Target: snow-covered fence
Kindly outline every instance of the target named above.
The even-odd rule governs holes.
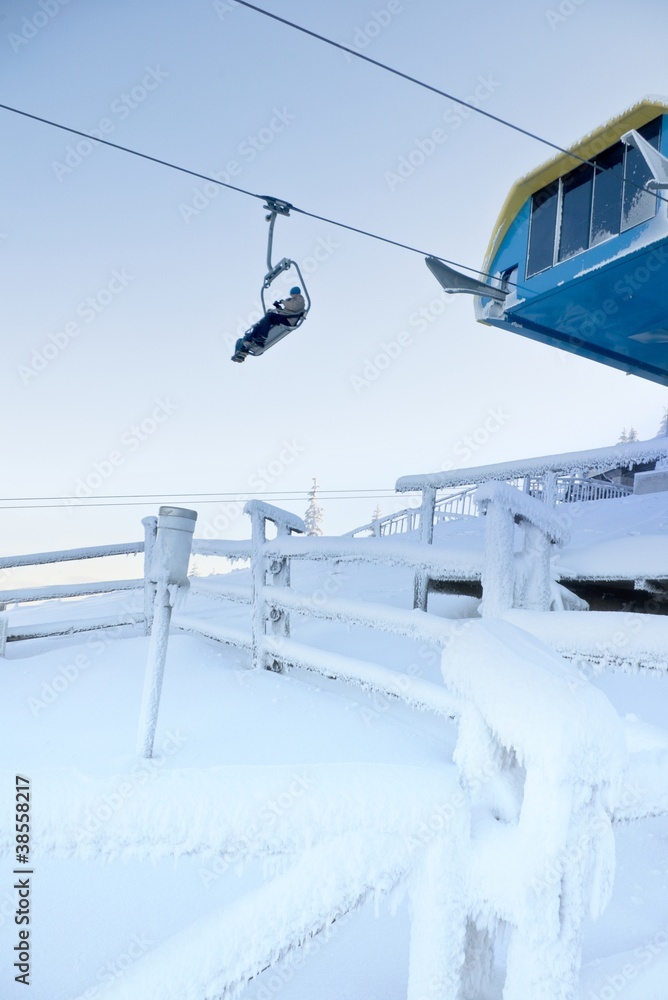
[[[213,910],[140,958],[121,978],[95,991],[100,1000],[152,997],[169,1000],[231,996],[250,980],[372,897],[389,891],[408,878],[411,912],[408,999],[452,1000],[457,994],[465,928],[470,816],[454,766],[431,767],[356,763],[294,766],[240,766],[157,771],[138,795],[118,796],[118,787],[133,787],[133,772],[101,777],[60,769],[32,772],[31,787],[42,803],[31,830],[31,850],[35,855],[50,852],[83,860],[93,857],[145,859],[197,855],[211,865],[231,856],[236,866],[254,858],[279,857],[291,862],[288,869],[222,910]],[[256,822],[268,803],[290,788],[290,808],[279,811],[271,825]],[[103,823],[91,821],[101,803],[121,799]],[[0,832],[0,851],[6,853],[15,842]]]
[[[379,522],[373,522],[351,532],[353,536],[371,529],[375,535],[387,535],[419,530],[421,542],[431,544],[434,525],[451,517],[475,514],[476,488],[491,481],[504,483],[551,506],[562,503],[619,498],[632,492],[629,487],[591,478],[593,474],[614,468],[630,467],[660,461],[668,456],[668,437],[588,451],[568,453],[473,468],[402,477],[395,483],[397,492],[422,492],[420,507],[406,509],[382,519],[382,528]],[[425,573],[417,573],[415,579],[415,607],[425,609],[429,579]],[[437,499],[437,493],[443,490],[460,492]]]
[[[403,509],[393,514],[378,518],[347,533],[343,537],[366,537],[370,536],[383,537],[415,531],[424,523],[427,528],[430,514],[433,522],[437,524],[452,519],[476,515],[477,511],[474,500],[476,486],[472,486],[434,501],[433,510],[424,507],[424,501],[420,506]]]
[[[268,521],[274,524],[279,538],[289,537],[293,532],[303,534],[307,531],[303,520],[295,515],[259,500],[250,500],[243,510],[251,517],[252,537],[251,572],[252,576],[252,641],[253,667],[274,666],[268,662],[264,638],[268,627],[273,635],[290,636],[289,614],[266,602],[265,596],[267,577],[271,579],[273,585],[290,587],[290,560],[280,556],[268,561],[263,550],[267,539],[266,530]]]
[[[147,620],[150,613],[150,595],[146,588],[146,569],[143,577],[134,579],[70,583],[29,587],[11,588],[0,592],[0,605],[32,603],[121,592],[131,592],[145,589],[145,602],[143,618]],[[150,548],[155,531],[155,518],[144,518],[145,537],[143,541],[103,545],[4,557],[0,558],[0,570],[61,564],[86,560],[140,554]],[[142,620],[134,613],[126,613],[102,617],[95,620],[65,621],[19,626],[8,625],[7,640],[76,632],[102,627],[112,627]]]
[[[490,481],[479,488],[476,494],[476,502],[485,516],[485,553],[482,579],[483,591],[482,614],[500,616],[513,607],[549,611],[551,600],[550,558],[553,545],[564,545],[568,540],[568,531],[554,508],[537,500],[529,494],[521,492],[505,483]],[[514,553],[516,523],[522,527],[524,548],[518,558]]]
[[[504,1000],[572,1000],[577,996],[584,919],[602,913],[611,893],[615,864],[613,818],[627,761],[622,722],[604,694],[588,683],[576,669],[524,631],[497,619],[486,619],[458,635],[441,658],[445,684],[464,701],[454,759],[475,812],[487,818],[477,822],[472,839],[467,948],[462,996],[487,996],[495,939],[508,942]]]
[[[12,624],[10,615],[5,638],[10,640],[71,633],[143,622],[146,635],[151,631],[155,591],[155,586],[151,579],[150,569],[157,530],[157,517],[149,516],[142,519],[144,541],[128,542],[0,557],[0,571],[39,566],[52,566],[87,560],[144,554],[144,573],[142,577],[130,579],[44,585],[31,587],[11,587],[0,592],[0,606],[16,605],[106,594],[144,592],[143,612],[126,608],[118,613],[78,619],[71,618],[41,623]],[[199,540],[193,541],[193,554],[223,558],[232,562],[250,559],[251,541]]]

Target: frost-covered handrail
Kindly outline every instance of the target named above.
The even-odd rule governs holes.
[[[569,532],[561,517],[553,507],[503,482],[491,481],[479,487],[476,493],[476,502],[485,515],[485,551],[482,578],[483,594],[482,611],[484,615],[500,616],[514,606],[548,611],[551,603],[550,561],[554,545],[563,545],[568,541]],[[515,523],[523,524],[523,551],[519,559],[515,553]]]
[[[469,579],[478,580],[480,575],[480,567],[468,554],[432,547],[426,550],[419,542],[407,541],[387,541],[380,546],[375,539],[351,539],[344,536],[326,537],[311,537],[306,538],[276,538],[267,542],[264,547],[265,556],[288,557],[292,559],[321,560],[345,560],[411,567],[425,567],[436,579],[451,580]]]
[[[144,585],[144,578],[108,581],[104,582],[92,582],[81,584],[66,584],[41,587],[19,588],[0,592],[0,604],[19,603],[68,598],[142,589]]]
[[[491,970],[494,940],[500,924],[506,924],[511,937],[503,996],[509,1000],[540,997],[573,1000],[577,993],[584,920],[588,914],[595,918],[604,909],[612,890],[615,862],[613,816],[626,766],[626,752],[622,722],[604,694],[585,679],[576,669],[527,633],[501,620],[484,620],[458,635],[442,658],[442,671],[448,688],[465,701],[454,758],[464,785],[471,792],[473,808],[484,803],[496,819],[480,829],[473,841],[472,882],[472,919],[468,941],[469,956]],[[487,984],[479,981],[474,995],[482,995]]]
[[[486,512],[491,502],[512,514],[514,518],[525,521],[542,531],[552,543],[563,545],[568,543],[570,533],[562,518],[553,508],[518,490],[504,482],[490,481],[476,489],[475,497],[477,505]]]
[[[119,543],[0,557],[0,571],[12,569],[126,555],[144,554],[144,576],[140,579],[67,584],[28,588],[15,588],[0,593],[0,604],[50,600],[140,589],[144,588],[144,627],[147,634],[150,629],[153,592],[148,572],[155,539],[157,520],[153,515],[141,519],[144,530],[144,540],[139,542]],[[23,630],[9,627],[10,638],[19,638],[23,636]],[[80,631],[89,627],[87,623],[73,623],[72,631]],[[109,627],[109,620],[100,618],[101,627]],[[58,623],[56,634],[62,634],[63,623]],[[47,626],[42,626],[40,634],[50,634]],[[33,629],[39,631],[40,627],[36,625]]]
[[[306,528],[303,520],[290,512],[256,499],[252,499],[247,502],[244,507],[244,513],[252,517],[256,516],[264,520],[268,520],[272,522],[279,528],[284,528],[288,532],[306,533]]]
[[[31,772],[31,786],[42,802],[30,844],[35,853],[54,852],[65,856],[155,858],[195,854],[203,859],[202,875],[215,881],[226,868],[252,858],[281,854],[294,859],[292,868],[220,910],[215,908],[141,957],[123,976],[98,990],[101,1000],[154,996],[164,1000],[235,995],[245,983],[336,920],[358,908],[371,895],[386,892],[408,876],[412,915],[408,986],[409,1000],[425,996],[431,982],[443,985],[440,997],[456,996],[465,934],[463,903],[468,856],[469,810],[454,768],[353,763],[298,766],[250,766],[154,771],[148,784],[140,768],[114,777],[94,777],[67,769]],[[100,820],[100,806],[120,789],[124,788],[123,808],[108,810]],[[13,843],[8,830],[0,830],[0,853],[7,853]],[[263,819],[274,800],[282,806],[267,822]],[[205,812],[194,807],[203,797],[211,804]]]
[[[660,437],[648,441],[628,443],[597,449],[546,456],[457,470],[441,471],[419,475],[404,476],[397,479],[396,492],[409,492],[422,490],[426,487],[443,489],[483,483],[489,480],[508,480],[529,476],[538,476],[553,473],[577,471],[582,472],[602,471],[606,469],[639,465],[668,457],[668,437]]]
[[[422,507],[409,507],[379,518],[345,533],[342,537],[356,537],[364,532],[369,532],[377,537],[382,537],[416,530],[420,524]],[[437,522],[467,516],[473,516],[477,513],[473,501],[475,487],[469,487],[435,501],[433,516]]]
[[[232,561],[241,560],[249,560],[251,555],[251,540],[206,539],[194,538],[192,544],[192,552],[196,555],[214,556],[226,558]]]
[[[130,554],[144,553],[144,541],[129,543],[122,543],[44,552],[4,557],[0,557],[0,569],[23,567],[40,565],[70,561],[74,561]]]

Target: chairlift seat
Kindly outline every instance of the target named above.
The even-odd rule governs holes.
[[[296,323],[292,324],[287,323],[273,325],[270,329],[264,345],[262,346],[253,341],[247,350],[250,355],[256,357],[260,356],[290,333],[299,327],[303,322],[306,316],[305,311],[299,317]]]

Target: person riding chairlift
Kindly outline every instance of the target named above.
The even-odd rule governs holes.
[[[254,345],[264,347],[272,326],[279,325],[294,326],[303,314],[306,308],[305,301],[298,286],[290,288],[290,294],[288,298],[273,302],[274,308],[269,310],[259,321],[236,342],[234,354],[232,360],[240,363],[244,361]]]

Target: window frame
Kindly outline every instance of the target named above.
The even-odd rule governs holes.
[[[655,208],[653,214],[638,222],[624,228],[624,203],[627,178],[627,160],[629,149],[628,144],[623,144],[623,153],[621,195],[619,203],[619,226],[618,231],[592,244],[592,230],[597,172],[596,168],[599,157],[615,147],[617,143],[613,144],[595,155],[590,161],[594,166],[591,184],[587,246],[559,260],[560,245],[563,217],[564,193],[564,178],[569,176],[580,167],[573,168],[532,194],[530,201],[528,234],[526,247],[525,280],[532,278],[556,266],[567,262],[595,247],[599,247],[611,240],[649,221],[656,216],[659,206],[659,199],[655,198]],[[530,252],[534,213],[534,200],[554,182],[558,182],[556,218],[554,228],[551,263],[535,271],[529,272]],[[657,143],[656,148],[660,149],[663,126],[663,115],[659,115],[637,130],[642,135],[643,129],[658,122]]]

